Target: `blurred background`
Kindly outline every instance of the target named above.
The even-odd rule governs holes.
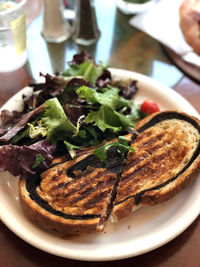
[[[67,63],[71,60],[74,54],[83,50],[88,52],[98,61],[102,61],[109,64],[110,66],[139,72],[149,76],[162,82],[169,86],[173,86],[182,78],[182,73],[174,65],[170,60],[158,42],[148,35],[130,25],[129,21],[133,14],[125,14],[118,8],[116,0],[94,0],[94,4],[95,8],[98,27],[100,31],[100,36],[96,43],[88,46],[78,45],[73,39],[73,34],[65,41],[61,43],[51,43],[46,41],[41,34],[43,23],[44,6],[41,0],[28,0],[26,5],[27,29],[27,50],[28,58],[27,67],[29,72],[33,79],[37,79],[40,72],[52,74],[56,72],[61,72],[67,67]],[[71,26],[77,18],[75,11],[78,1],[68,1],[64,0],[64,16],[69,22]]]
[[[1,93],[0,105],[22,88],[28,85],[30,81],[37,81],[41,73],[46,74],[46,73],[53,74],[58,72],[62,72],[66,69],[74,54],[84,51],[88,52],[97,62],[101,61],[110,66],[116,68],[124,69],[141,73],[161,82],[170,87],[174,88],[193,104],[199,110],[199,101],[197,96],[199,91],[200,74],[200,66],[187,61],[183,58],[191,49],[186,43],[181,32],[179,22],[179,6],[183,0],[83,0],[17,0],[18,2],[25,1],[26,34],[26,44],[27,60],[23,66],[15,71],[9,72],[0,72],[0,89]],[[86,34],[90,34],[86,38],[91,39],[87,42],[81,42],[79,36]],[[57,34],[61,38],[53,41],[51,34]],[[144,1],[144,4],[132,4],[131,1]],[[192,53],[192,61],[195,55],[199,64],[200,57]],[[4,0],[0,0],[0,5]],[[63,32],[65,36],[61,36]]]

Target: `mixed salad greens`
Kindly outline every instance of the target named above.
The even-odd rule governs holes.
[[[145,113],[141,111],[140,105],[136,105],[133,101],[134,96],[137,91],[137,81],[133,80],[125,81],[113,81],[111,74],[107,67],[101,63],[97,64],[88,54],[82,52],[73,57],[73,60],[69,64],[69,68],[64,72],[55,76],[41,74],[45,80],[43,83],[33,83],[29,85],[33,88],[33,93],[27,96],[23,94],[24,109],[20,112],[10,112],[7,110],[2,110],[0,116],[1,121],[0,134],[0,171],[8,171],[15,176],[20,175],[25,178],[38,171],[42,171],[50,166],[53,158],[57,155],[68,153],[73,158],[78,150],[103,144],[93,152],[101,161],[105,161],[107,150],[112,146],[117,146],[119,152],[123,153],[131,149],[123,135],[133,130],[136,122],[144,117]],[[105,140],[111,140],[119,136],[118,141],[105,144]]]

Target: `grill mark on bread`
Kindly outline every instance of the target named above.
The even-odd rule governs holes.
[[[88,200],[85,204],[84,202],[84,207],[87,208],[98,203],[99,202],[107,196],[107,191],[103,191],[102,193],[101,191],[99,195],[98,193],[95,197],[95,198]]]
[[[59,176],[53,176],[52,179],[53,183],[54,182],[59,180]]]
[[[87,187],[83,187],[84,190],[82,191],[78,190],[79,192],[79,194],[80,196],[74,199],[73,198],[71,202],[70,203],[70,204],[74,204],[80,200],[81,200],[85,198],[89,198],[89,196],[92,197],[91,195],[93,192],[97,192],[96,191],[104,186],[105,188],[105,182],[101,180],[102,181],[100,181],[96,184],[95,188],[93,187],[91,187],[90,183],[88,183],[89,187],[85,188]]]
[[[141,144],[142,145],[138,147],[140,148],[141,146],[141,148],[152,145],[152,144],[156,142],[156,138],[151,138],[153,139],[150,139],[147,141]]]
[[[117,178],[112,175],[107,175],[106,180],[100,180],[100,181],[95,179],[95,183],[91,186],[91,183],[89,182],[82,184],[81,185],[79,188],[72,188],[68,193],[63,195],[62,192],[59,196],[61,197],[61,201],[63,197],[68,204],[69,202],[69,205],[78,205],[78,202],[85,199],[94,198],[95,196],[91,194],[97,192],[101,190],[105,190],[105,188],[111,188],[115,182]],[[105,172],[102,172],[102,174],[105,178]],[[74,197],[70,197],[74,195],[73,194],[76,196]],[[78,195],[75,194],[78,192]],[[97,184],[96,182],[97,180]]]
[[[79,192],[77,191],[81,190],[90,184],[89,180],[88,182],[87,182],[84,184],[85,183],[81,184],[82,185],[78,188],[75,188],[75,187],[71,189],[68,193],[64,194],[65,199],[66,198],[73,194],[74,193]]]
[[[122,183],[124,184],[135,177],[137,175],[143,175],[148,171],[146,170],[150,170],[153,163],[159,162],[161,160],[167,157],[168,157],[168,153],[164,152],[163,153],[155,156],[153,156],[146,158],[140,159],[139,163],[136,166],[131,175],[130,174],[131,168],[129,168],[130,165],[125,166],[128,167],[124,169],[124,173],[125,175],[127,171],[127,175],[126,176],[122,176]],[[134,165],[133,166],[134,168]]]
[[[73,199],[69,202],[69,205],[72,205],[83,199],[89,197],[87,196],[91,195],[91,193],[95,192],[95,188],[91,187],[87,188],[83,191],[79,193],[82,193],[80,194],[79,195],[79,196]]]
[[[66,182],[62,182],[58,184],[57,187],[57,188],[61,189],[66,187],[67,183]]]
[[[129,181],[133,179],[136,175],[142,175],[148,170],[151,165],[151,163],[149,162],[144,163],[146,164],[141,165],[137,165],[137,166],[134,171],[133,171],[131,175],[130,174],[128,171],[127,175],[122,176],[122,180],[121,183],[124,187],[124,183],[125,184]],[[128,170],[130,170],[129,168]]]
[[[155,170],[152,166],[152,164],[151,162],[147,162],[139,166],[137,166],[133,172],[129,171],[126,172],[122,178],[121,185],[123,187],[122,192],[120,190],[118,191],[122,196],[127,194],[127,192],[128,190],[130,194],[132,191],[132,194],[140,190],[140,188],[144,186],[144,181],[147,180],[152,183],[153,183],[155,178],[162,175],[166,170],[167,169],[163,167],[159,167],[161,168]],[[159,161],[159,158],[163,158],[163,159],[167,157],[167,155],[168,154],[164,153],[160,156],[155,159]],[[155,182],[157,181],[156,179]]]
[[[59,189],[61,189],[68,190],[69,192],[65,194],[65,196],[69,196],[71,191],[73,190],[73,193],[80,191],[86,187],[87,186],[91,184],[91,177],[93,177],[95,178],[93,182],[97,181],[103,176],[105,176],[111,172],[105,169],[94,169],[94,173],[90,173],[90,177],[88,174],[88,177],[86,176],[73,179],[70,181],[66,183],[64,182],[62,182],[54,186],[48,190],[49,193],[58,192]],[[63,190],[61,192],[62,195]],[[84,182],[80,181],[83,180]],[[89,182],[88,180],[89,178]]]

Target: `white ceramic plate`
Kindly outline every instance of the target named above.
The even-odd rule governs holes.
[[[181,233],[197,218],[200,213],[200,176],[192,184],[173,199],[163,204],[152,207],[147,207],[139,209],[126,219],[118,223],[114,223],[108,222],[104,232],[74,239],[68,240],[61,239],[55,235],[40,228],[25,217],[22,211],[18,200],[17,179],[5,173],[1,173],[0,182],[0,212],[1,220],[17,235],[30,244],[44,251],[60,256],[73,259],[95,261],[113,260],[131,257],[145,253],[159,247],[173,239]],[[111,69],[114,76],[121,79],[132,78],[138,80],[139,90],[135,101],[140,102],[147,98],[155,100],[160,106],[162,110],[177,110],[186,112],[192,115],[198,116],[198,114],[192,106],[183,98],[171,89],[143,75],[123,70]],[[9,100],[3,108],[14,109],[19,107],[22,91]],[[26,88],[23,93],[31,90]]]

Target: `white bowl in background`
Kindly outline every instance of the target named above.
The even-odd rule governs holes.
[[[147,2],[139,4],[137,3],[130,3],[123,0],[117,0],[117,6],[121,12],[122,11],[125,14],[135,14],[147,11],[148,10],[154,5],[156,1],[154,0],[150,0]]]

